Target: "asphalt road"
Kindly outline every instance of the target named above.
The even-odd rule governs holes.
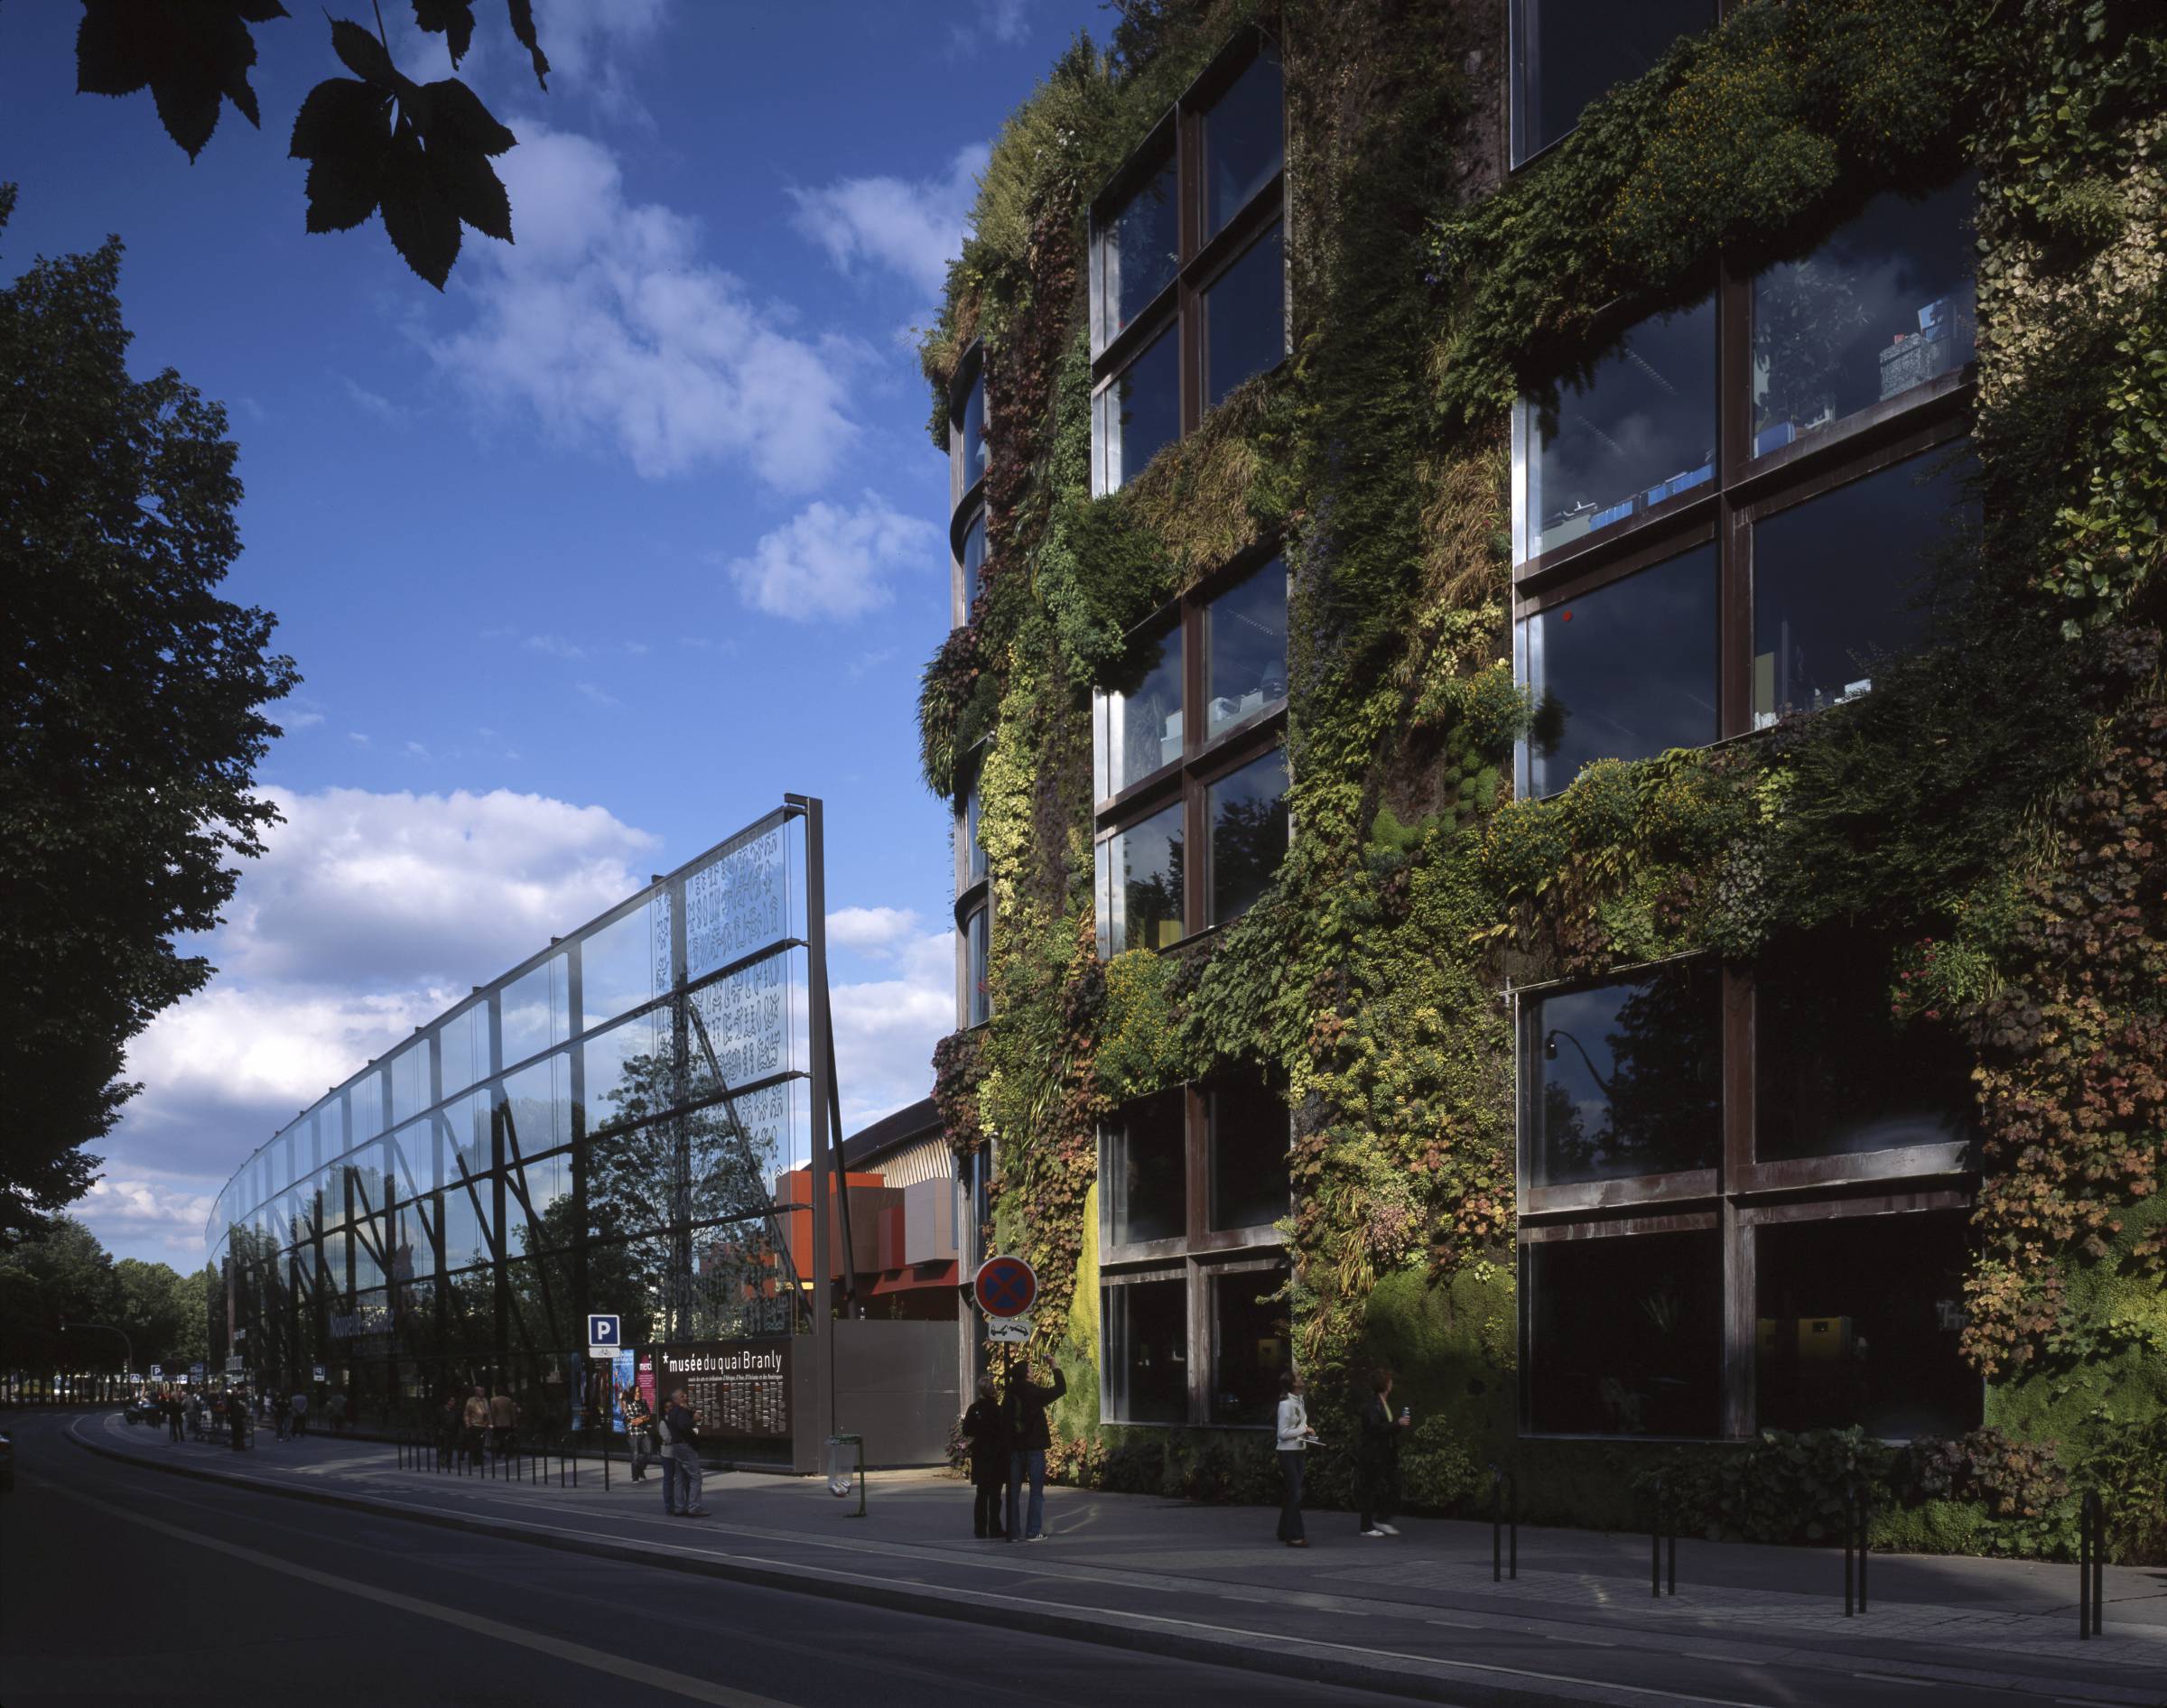
[[[100,1459],[61,1439],[62,1416],[17,1414],[17,1488],[0,1499],[0,1703],[17,1708],[55,1703],[256,1704],[312,1708],[341,1703],[595,1708],[692,1702],[740,1708],[1196,1708],[1199,1703],[1351,1708],[1403,1700],[1037,1636],[1002,1636],[976,1626],[607,1561],[174,1478]]]

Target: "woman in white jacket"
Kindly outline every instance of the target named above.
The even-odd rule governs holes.
[[[1305,1450],[1318,1439],[1307,1421],[1301,1378],[1291,1371],[1282,1376],[1277,1414],[1277,1453],[1283,1477],[1284,1494],[1277,1538],[1290,1546],[1307,1547],[1301,1508]]]

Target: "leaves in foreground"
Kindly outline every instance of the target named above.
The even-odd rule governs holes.
[[[214,133],[225,98],[260,129],[260,111],[247,76],[258,58],[250,25],[289,16],[278,0],[86,0],[77,42],[78,92],[125,97],[149,86],[166,133],[194,160]]]

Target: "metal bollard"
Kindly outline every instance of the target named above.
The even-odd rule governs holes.
[[[2105,1545],[2103,1504],[2097,1491],[2088,1491],[2083,1496],[2079,1512],[2079,1636],[2085,1639],[2102,1633],[2104,1590],[2103,1573]]]
[[[1867,1611],[1867,1565],[1870,1505],[1855,1483],[1847,1488],[1843,1507],[1845,1616],[1853,1617],[1855,1601],[1854,1554],[1855,1549],[1855,1613],[1862,1615]]]
[[[1669,1518],[1663,1497],[1663,1480],[1659,1476],[1654,1484],[1654,1513],[1651,1535],[1651,1592],[1652,1598],[1660,1598],[1665,1593],[1663,1575],[1665,1542],[1668,1542],[1669,1594],[1676,1595],[1676,1537],[1674,1522]]]
[[[1511,1536],[1510,1576],[1517,1580],[1517,1495],[1515,1477],[1493,1463],[1491,1467],[1493,1477],[1493,1582],[1502,1581],[1503,1533],[1509,1527]]]

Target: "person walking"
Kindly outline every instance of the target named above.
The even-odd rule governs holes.
[[[1005,1540],[1009,1533],[1003,1518],[1003,1491],[1008,1477],[1009,1451],[1002,1414],[991,1375],[980,1375],[976,1384],[976,1397],[961,1420],[961,1433],[969,1445],[974,1496],[973,1521],[975,1537]]]
[[[1299,1376],[1290,1371],[1282,1376],[1276,1420],[1276,1449],[1283,1480],[1283,1499],[1277,1539],[1290,1546],[1307,1547],[1301,1508],[1306,1449],[1318,1440],[1307,1417],[1303,1382]]]
[[[177,1392],[168,1389],[164,1397],[163,1407],[169,1429],[169,1443],[179,1443],[184,1439],[184,1405]]]
[[[463,1401],[455,1389],[447,1393],[437,1420],[437,1469],[446,1472],[451,1469],[458,1453],[463,1416]]]
[[[519,1409],[514,1398],[500,1385],[496,1388],[489,1407],[492,1452],[500,1461],[512,1454],[515,1447]]]
[[[327,1400],[327,1413],[330,1428],[335,1434],[343,1433],[346,1422],[349,1399],[342,1389],[334,1389]]]
[[[1003,1406],[1009,1451],[1006,1512],[1007,1541],[1043,1541],[1044,1492],[1046,1452],[1051,1443],[1046,1407],[1066,1395],[1065,1376],[1056,1363],[1051,1386],[1037,1384],[1030,1379],[1031,1366],[1028,1359],[1022,1371],[1009,1382]],[[1030,1488],[1027,1516],[1022,1508],[1022,1489],[1027,1478]]]
[[[703,1471],[697,1452],[697,1422],[690,1407],[688,1391],[681,1387],[673,1392],[665,1413],[671,1453],[676,1467],[679,1497],[678,1516],[699,1517],[709,1514],[702,1502]]]
[[[484,1462],[484,1446],[491,1418],[489,1401],[485,1388],[475,1386],[470,1391],[463,1406],[462,1426],[465,1451],[470,1465],[479,1469]]]
[[[290,1397],[283,1393],[271,1397],[271,1409],[276,1439],[282,1443],[290,1439],[292,1424]]]
[[[1396,1418],[1389,1403],[1394,1379],[1390,1370],[1380,1367],[1372,1373],[1372,1394],[1360,1413],[1361,1437],[1357,1470],[1361,1536],[1370,1538],[1397,1536],[1401,1533],[1390,1522],[1396,1512],[1399,1487],[1398,1457],[1400,1434],[1411,1426],[1411,1411],[1403,1406]]]
[[[631,1479],[636,1482],[645,1479],[646,1466],[656,1459],[652,1435],[653,1419],[643,1396],[636,1388],[627,1389],[620,1400],[620,1412],[625,1425],[631,1460]]]
[[[229,1432],[231,1450],[237,1453],[246,1450],[248,1421],[248,1406],[246,1394],[237,1391],[228,1394],[226,1409],[227,1420]]]
[[[310,1396],[303,1387],[295,1390],[291,1399],[292,1416],[292,1435],[296,1442],[305,1437],[310,1406]]]

